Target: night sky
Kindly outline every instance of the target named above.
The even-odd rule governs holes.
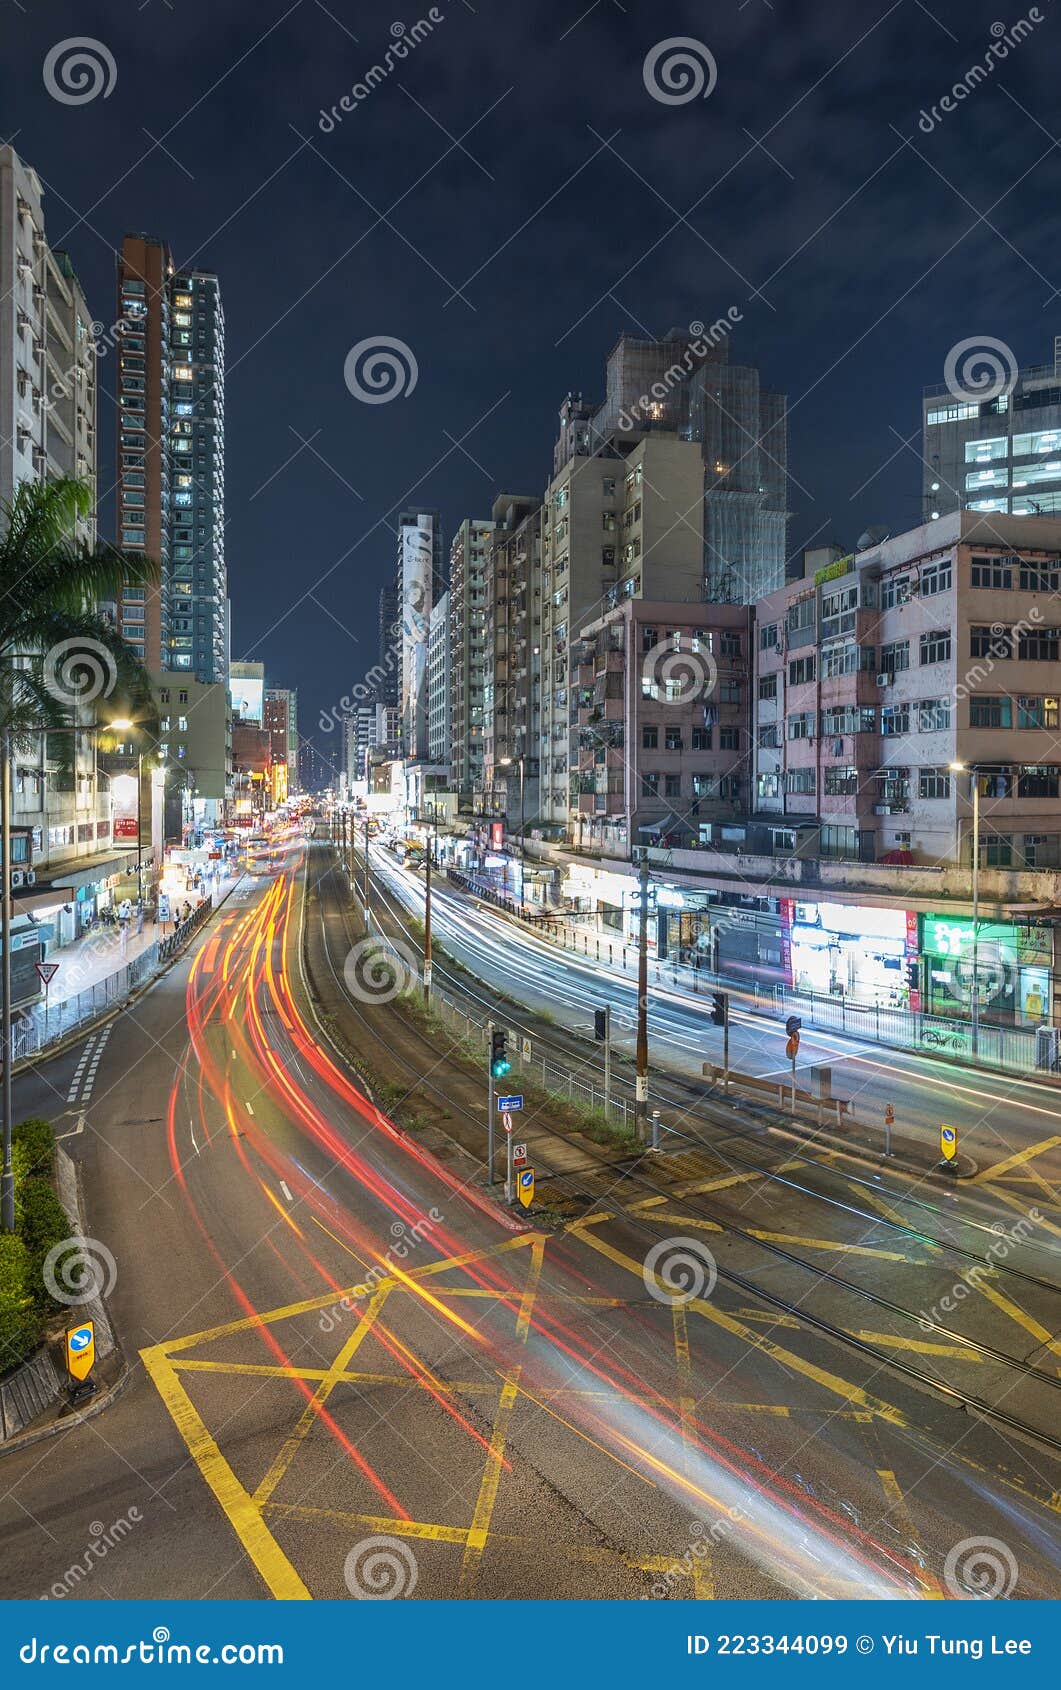
[[[487,516],[497,490],[541,493],[550,468],[557,407],[569,389],[600,397],[605,359],[620,330],[659,332],[741,310],[731,354],[790,396],[790,549],[831,538],[849,546],[871,522],[909,528],[920,517],[919,398],[958,340],[994,336],[1023,364],[1049,360],[1061,313],[1056,211],[1061,195],[1057,98],[1061,7],[871,0],[849,5],[733,0],[698,6],[648,0],[509,5],[449,0],[404,59],[326,134],[319,121],[430,9],[314,0],[150,0],[107,6],[3,0],[0,130],[42,177],[49,242],[69,249],[97,320],[114,321],[114,249],[129,228],[166,236],[178,262],[219,272],[227,319],[227,542],[235,657],[264,658],[271,683],[298,686],[302,727],[326,753],[337,747],[315,724],[376,660],[376,592],[394,569],[394,515],[407,506],[441,509],[448,539],[463,515]],[[349,349],[382,336],[411,347],[418,373],[414,391],[380,405],[358,401],[343,379]],[[117,68],[113,91],[77,105],[56,101],[43,82],[48,50],[72,36],[103,42]],[[665,104],[645,87],[645,55],[674,36],[702,43],[718,75],[709,97]],[[922,118],[1020,18],[1033,32],[936,126]],[[101,487],[113,487],[113,368],[102,365]],[[113,498],[106,497],[102,529],[113,534]]]

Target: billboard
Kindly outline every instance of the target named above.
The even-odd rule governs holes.
[[[241,677],[231,676],[229,685],[232,707],[233,719],[260,724],[263,722],[265,682],[263,677]]]

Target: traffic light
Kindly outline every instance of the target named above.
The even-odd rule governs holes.
[[[491,1050],[490,1071],[493,1078],[501,1078],[507,1075],[511,1069],[511,1063],[507,1054],[507,1035],[506,1030],[494,1027],[491,1033]]]
[[[597,1009],[594,1013],[594,1021],[595,1039],[602,1042],[607,1036],[607,1012],[603,1009]]]
[[[801,1018],[795,1015],[790,1015],[786,1021],[786,1030],[790,1038],[791,1037],[798,1034],[802,1026]]]
[[[728,1012],[728,994],[719,990],[712,994],[712,1001],[711,1020],[717,1026],[723,1027],[727,1024]]]

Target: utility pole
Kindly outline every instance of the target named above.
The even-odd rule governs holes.
[[[425,918],[424,941],[423,984],[425,1006],[430,1007],[432,970],[431,895],[432,852],[430,845],[425,858]]]
[[[11,801],[11,743],[10,728],[5,726],[2,731],[2,745],[0,749],[0,852],[2,856],[3,887],[0,908],[0,940],[2,951],[2,1048],[3,1167],[0,1188],[0,1220],[4,1232],[13,1233],[15,1228],[14,1187],[12,1156],[12,1038],[11,1015],[11,880],[10,823]]]
[[[977,769],[971,770],[972,800],[972,821],[973,843],[972,878],[973,926],[972,965],[971,1051],[974,1060],[978,1058],[979,1032],[978,932],[979,926],[979,864],[980,850],[979,827],[979,786]]]
[[[648,1047],[647,1014],[648,964],[647,948],[648,936],[648,862],[647,847],[640,847],[639,870],[639,893],[638,1012],[636,1050],[635,1117],[639,1141],[645,1143],[648,1099]]]
[[[493,1047],[494,1021],[490,1020],[487,1024],[487,1065],[488,1087],[487,1110],[487,1184],[492,1187],[494,1172],[494,1104]]]
[[[369,832],[369,825],[367,809],[364,824],[364,864],[363,887],[363,899],[366,934],[370,928],[371,921],[370,898]]]

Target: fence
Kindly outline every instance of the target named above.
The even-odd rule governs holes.
[[[14,1062],[40,1054],[81,1027],[88,1027],[115,1004],[121,1002],[148,979],[179,950],[208,917],[212,908],[212,900],[208,895],[196,908],[192,915],[171,934],[153,943],[123,966],[55,1005],[37,1006],[24,1017],[12,1022],[12,1054]]]
[[[723,988],[739,995],[748,1007],[781,1017],[796,1013],[808,1024],[869,1042],[930,1055],[936,1054],[972,1058],[972,1033],[969,1021],[942,1017],[925,1012],[875,1004],[859,1004],[841,996],[801,993],[772,982],[757,983],[650,955],[650,980],[683,989],[695,996]],[[508,913],[559,947],[637,976],[637,947],[625,944],[622,937],[593,932],[562,916],[521,912],[517,899],[464,873],[450,872],[450,879]],[[980,1021],[976,1061],[1019,1073],[1045,1071],[1037,1059],[1036,1028],[999,1025]]]

